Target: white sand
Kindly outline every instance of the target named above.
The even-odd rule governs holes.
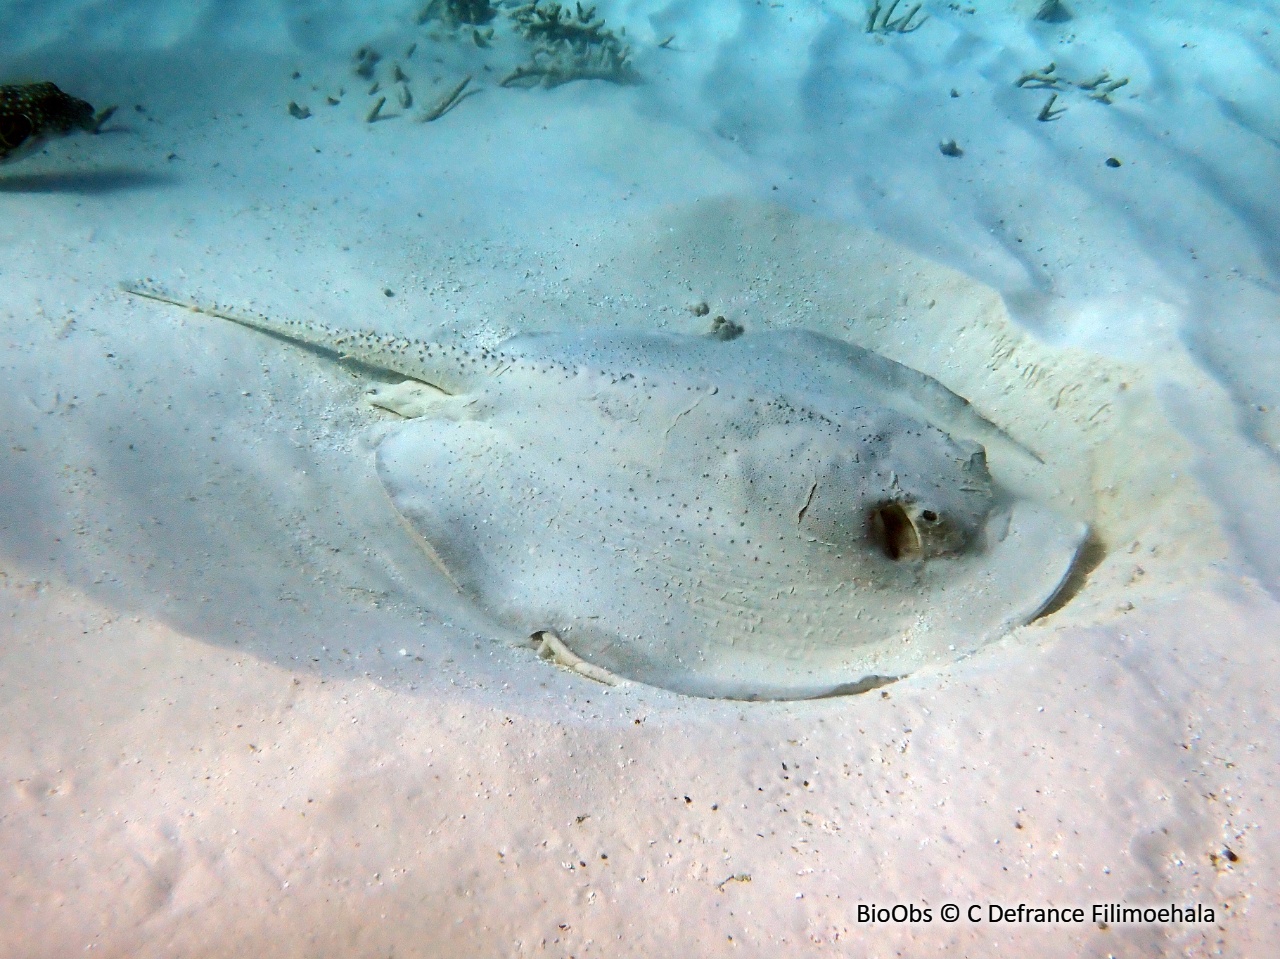
[[[551,91],[504,91],[479,72],[480,93],[434,124],[362,121],[370,102],[348,61],[356,44],[422,45],[406,66],[421,104],[474,64],[475,47],[431,44],[403,6],[281,4],[260,24],[226,5],[64,3],[0,17],[12,41],[7,78],[45,78],[121,114],[103,136],[69,138],[0,171],[0,371],[0,793],[0,954],[141,956],[1264,955],[1278,932],[1275,817],[1280,558],[1277,542],[1276,211],[1276,5],[1171,5],[1139,11],[1076,0],[1071,25],[1027,27],[1033,3],[963,14],[939,4],[920,32],[878,41],[863,34],[860,4],[601,6],[635,43],[645,87],[576,83]],[[846,336],[939,377],[1045,455],[1058,482],[1041,493],[1097,531],[1086,579],[1059,610],[972,658],[860,697],[805,704],[717,704],[630,685],[609,691],[543,663],[452,595],[401,527],[373,473],[371,450],[393,419],[360,403],[367,382],[352,371],[242,329],[121,297],[115,284],[144,275],[201,299],[423,336],[444,328],[492,341],[516,331],[603,323],[700,330],[685,304],[700,299],[752,328],[798,324]],[[1217,913],[1208,925],[941,923],[946,904],[1058,905],[1204,903]],[[1060,121],[1036,123],[1046,93],[1013,88],[1018,73],[1053,60],[1076,77],[1105,68],[1133,79],[1108,107],[1071,93]],[[930,908],[931,923],[859,925],[858,903]],[[942,157],[936,142],[952,136],[966,155]],[[289,100],[310,105],[311,120],[289,118]]]

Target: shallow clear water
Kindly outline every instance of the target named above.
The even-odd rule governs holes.
[[[982,924],[859,925],[858,902],[1165,901],[1213,903],[1221,921],[1202,925],[1005,927],[1015,953],[1252,954],[1276,923],[1260,906],[1277,888],[1267,855],[1274,707],[1280,424],[1280,251],[1277,4],[1067,1],[1069,20],[1036,20],[1037,2],[925,3],[909,23],[858,2],[608,2],[588,54],[540,51],[506,5],[380,3],[0,3],[0,84],[47,81],[111,114],[97,131],[48,136],[0,166],[0,327],[5,379],[0,477],[0,584],[5,612],[0,836],[8,862],[6,955],[98,948],[114,954],[668,954],[695,941],[700,954],[993,947]],[[711,312],[755,330],[804,326],[859,343],[941,380],[1047,461],[1035,493],[1094,532],[1075,576],[1048,616],[976,655],[863,696],[804,705],[707,703],[633,685],[607,689],[537,659],[522,633],[459,595],[402,526],[375,475],[374,449],[397,421],[362,400],[376,376],[222,322],[126,297],[118,284],[145,277],[200,303],[488,348],[517,333],[599,326],[703,334]]]

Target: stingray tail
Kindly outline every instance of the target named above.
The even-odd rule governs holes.
[[[471,382],[495,364],[487,351],[472,352],[463,348],[414,340],[366,330],[334,328],[311,321],[272,318],[263,314],[233,311],[215,304],[202,304],[166,291],[148,282],[121,282],[121,289],[128,294],[175,306],[204,315],[219,318],[293,342],[332,353],[343,359],[354,360],[369,367],[399,374],[428,384],[450,394],[465,392]]]

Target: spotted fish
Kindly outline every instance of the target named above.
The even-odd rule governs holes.
[[[67,94],[50,81],[30,84],[0,86],[0,162],[12,160],[32,151],[36,146],[48,137],[66,134],[78,129],[95,132],[105,118],[98,119],[91,104]]]

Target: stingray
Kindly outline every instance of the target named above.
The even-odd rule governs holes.
[[[601,681],[633,680],[686,694],[739,699],[798,699],[867,691],[928,664],[954,660],[1037,616],[1061,589],[1086,535],[1086,527],[996,483],[988,469],[986,447],[1007,439],[964,399],[926,375],[847,342],[800,329],[706,335],[602,329],[518,335],[491,349],[422,341],[201,307],[145,285],[126,285],[127,291],[211,314],[408,379],[373,391],[372,402],[411,419],[388,433],[376,450],[376,470],[393,505],[447,579],[488,617],[533,639],[545,655]]]

